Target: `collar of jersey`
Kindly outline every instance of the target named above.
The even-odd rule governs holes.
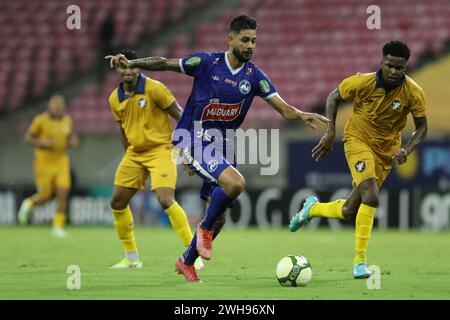
[[[379,69],[376,73],[376,87],[380,87],[386,89],[384,90],[388,91],[392,90],[400,86],[405,82],[406,77],[404,74],[398,82],[392,85],[388,85],[382,82],[382,69]]]
[[[141,72],[138,76],[137,83],[134,92],[137,93],[145,93],[145,77]],[[123,88],[123,83],[122,81],[119,85],[118,90],[118,94],[119,102],[121,102],[124,100],[129,98],[126,94]]]
[[[225,54],[225,61],[228,68],[230,72],[234,75],[235,75],[241,71],[245,64],[244,62],[238,69],[234,69],[232,68],[230,62],[229,64],[228,55],[228,51],[227,51],[223,54]]]

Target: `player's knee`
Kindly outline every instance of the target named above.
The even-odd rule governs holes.
[[[374,192],[369,192],[365,194],[363,194],[362,201],[365,204],[371,207],[375,207],[374,208],[378,207],[379,203],[379,198],[378,193]]]
[[[355,206],[344,205],[342,209],[342,212],[344,219],[348,220],[353,219],[356,217],[358,208],[353,207]]]
[[[234,198],[238,196],[245,190],[246,184],[244,178],[240,178],[235,181],[231,182],[225,191],[232,197]]]
[[[115,197],[113,196],[110,202],[110,205],[113,210],[122,210],[126,208],[128,204],[128,203],[119,197]]]
[[[35,204],[40,204],[44,203],[48,201],[52,198],[52,193],[50,192],[39,192],[35,198],[34,199]]]
[[[174,201],[174,197],[171,195],[161,194],[157,194],[157,197],[158,201],[163,209],[165,210],[166,209],[173,205]]]

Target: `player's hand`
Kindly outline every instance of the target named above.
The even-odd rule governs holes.
[[[396,151],[392,157],[395,161],[396,159],[399,165],[400,165],[404,164],[407,160],[408,153],[407,152],[404,148],[399,149],[401,150]]]
[[[116,66],[120,66],[125,68],[129,66],[130,64],[127,58],[122,54],[119,54],[115,55],[109,55],[105,56],[105,59],[110,59],[110,68],[114,69]]]
[[[314,130],[317,130],[319,126],[326,124],[327,124],[331,121],[329,119],[321,115],[314,113],[305,112],[301,112],[301,113],[300,117],[308,126]]]
[[[193,176],[194,174],[194,172],[189,168],[187,164],[183,163],[183,170],[188,173],[189,176]]]
[[[51,149],[53,146],[53,142],[49,139],[42,139],[38,140],[38,142],[37,146],[40,148],[47,149]]]
[[[323,160],[330,150],[332,150],[334,142],[335,137],[335,133],[325,133],[327,134],[323,135],[319,142],[312,150],[312,157],[316,160],[314,161],[319,161]]]

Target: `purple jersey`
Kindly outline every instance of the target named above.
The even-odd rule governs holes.
[[[177,129],[185,129],[196,135],[194,131],[194,122],[199,121],[203,130],[214,129],[220,130],[225,138],[225,129],[236,129],[242,124],[255,95],[268,99],[277,93],[269,78],[251,62],[246,62],[237,69],[233,70],[230,65],[227,52],[208,53],[204,52],[197,52],[179,60],[180,67],[182,72],[195,78],[191,94],[187,102],[181,119],[177,125]],[[175,141],[172,143],[184,145],[185,141]]]

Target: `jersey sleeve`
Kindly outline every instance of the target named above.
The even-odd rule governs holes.
[[[172,105],[175,100],[175,98],[171,92],[162,82],[156,81],[155,82],[155,86],[151,93],[152,94],[152,98],[156,103],[158,107],[164,110],[168,108]]]
[[[413,117],[418,118],[425,117],[426,115],[427,104],[425,95],[423,89],[419,87],[415,92],[414,97],[411,104],[411,113]]]
[[[274,86],[269,78],[263,71],[259,70],[258,69],[257,76],[257,82],[258,80],[256,91],[256,95],[257,95],[266,100],[277,94],[276,88]]]
[[[122,120],[122,116],[118,109],[119,103],[118,104],[117,90],[114,90],[111,94],[109,98],[109,102],[111,111],[114,118],[117,122],[121,122]]]
[[[193,77],[197,77],[201,72],[204,68],[207,63],[211,60],[211,57],[209,53],[203,52],[197,52],[180,59],[179,58],[179,62],[180,68],[183,73]]]
[[[40,134],[42,130],[42,119],[40,116],[36,116],[33,120],[27,131],[27,132],[33,136],[36,136]]]
[[[359,73],[357,74],[346,78],[339,84],[338,89],[341,96],[345,101],[350,101],[354,100],[361,85],[362,79],[361,75]]]

